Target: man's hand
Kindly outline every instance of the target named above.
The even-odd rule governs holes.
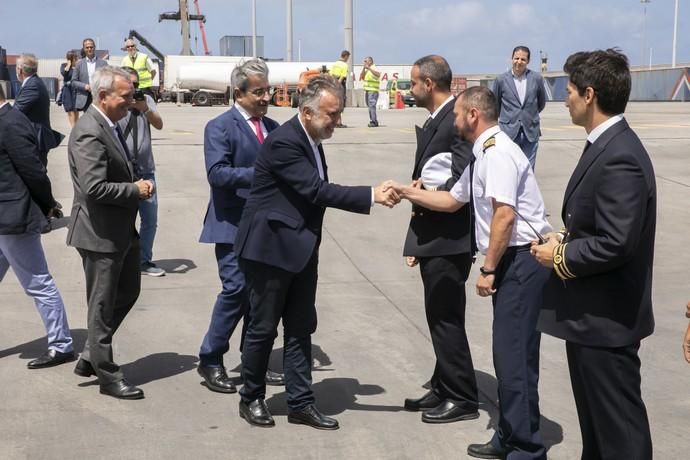
[[[90,92],[91,89],[89,84],[85,85],[85,91]]]
[[[143,100],[135,100],[133,107],[141,113],[143,114],[145,112],[149,109],[146,99]]]
[[[482,297],[487,297],[492,295],[497,291],[494,288],[495,275],[488,275],[480,274],[477,280],[476,287],[477,294]]]
[[[141,179],[135,182],[139,190],[139,200],[145,200],[151,198],[154,192],[154,188],[153,183],[149,180],[145,180]]]
[[[553,256],[554,250],[560,243],[560,239],[556,233],[551,232],[545,235],[546,242],[543,244],[537,244],[537,242],[533,241],[530,251],[540,264],[548,268],[553,268]]]
[[[393,207],[400,202],[400,198],[394,187],[392,186],[393,182],[389,180],[374,188],[374,201],[379,204],[392,208]]]
[[[405,258],[405,262],[407,266],[412,268],[412,267],[416,266],[419,262],[419,261],[416,257],[412,256],[406,256]]]

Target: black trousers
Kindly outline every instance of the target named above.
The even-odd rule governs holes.
[[[92,364],[101,386],[124,379],[119,365],[114,362],[112,348],[113,336],[139,297],[141,280],[140,267],[140,251],[138,238],[133,238],[129,249],[123,252],[111,253],[103,253],[77,249],[82,258],[86,281],[86,290],[88,306],[88,328],[87,341],[81,357]]]
[[[431,380],[432,389],[440,398],[449,400],[470,410],[476,410],[478,405],[477,385],[468,341],[465,329],[465,310],[466,304],[465,283],[469,274],[472,258],[469,253],[465,254],[419,258],[421,275],[424,287],[426,317],[436,358],[436,362]]]
[[[284,353],[283,360],[286,384],[287,403],[290,410],[298,410],[315,402],[311,386],[311,334],[316,330],[317,322],[315,299],[317,280],[318,254],[316,250],[304,270],[298,273],[292,273],[273,266],[240,258],[240,267],[245,275],[250,305],[249,322],[244,339],[242,358],[244,384],[240,391],[240,395],[243,401],[248,402],[265,398],[265,376],[278,325],[282,318],[284,333]]]
[[[571,342],[565,342],[572,386],[575,399],[583,443],[582,460],[643,460],[652,459],[652,445],[649,424],[646,409],[641,397],[640,361],[638,355],[639,343],[619,348],[598,348],[585,346]]]

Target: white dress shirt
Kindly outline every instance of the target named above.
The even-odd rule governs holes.
[[[623,119],[623,115],[619,114],[611,117],[599,125],[590,132],[586,140],[593,144],[602,134],[612,126]]]
[[[497,125],[483,132],[474,143],[473,150],[476,160],[474,166],[472,190],[474,202],[477,245],[482,254],[486,254],[489,244],[490,227],[493,216],[493,200],[513,207],[522,217],[516,216],[508,247],[527,245],[538,237],[523,218],[527,220],[532,227],[542,235],[553,230],[547,219],[543,199],[530,164],[523,152]],[[466,203],[470,201],[470,170],[469,166],[449,193],[459,202]],[[483,143],[492,137],[496,138],[495,146],[489,147],[484,152]]]
[[[84,58],[86,59],[88,76],[89,76],[89,82],[91,81],[95,72],[96,68],[96,63],[97,57],[96,59],[95,55],[93,59],[89,59],[88,57]]]
[[[236,103],[234,105],[247,122],[253,132],[257,135],[256,127],[251,119],[252,117],[240,104]],[[262,118],[259,122],[263,135],[264,140],[268,136],[268,132]]]
[[[520,76],[516,76],[511,70],[512,77],[518,94],[519,100],[521,105],[524,105],[526,94],[527,79],[526,81],[527,70]]]

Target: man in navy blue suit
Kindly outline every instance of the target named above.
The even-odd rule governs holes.
[[[255,163],[252,187],[238,231],[235,246],[246,279],[250,302],[250,319],[242,352],[244,384],[239,405],[240,416],[253,425],[268,427],[275,424],[265,402],[265,375],[278,324],[282,319],[284,330],[284,362],[289,422],[308,425],[320,429],[338,429],[338,421],[323,415],[316,409],[311,384],[311,334],[315,331],[317,323],[315,301],[319,250],[324,212],[327,206],[368,215],[374,202],[393,207],[399,200],[394,190],[385,183],[375,188],[367,186],[342,186],[329,182],[326,163],[321,142],[331,137],[341,118],[343,100],[342,85],[333,76],[320,76],[313,79],[300,94],[299,113],[273,132],[260,150]]]
[[[17,76],[22,85],[16,96],[14,106],[26,115],[33,124],[37,136],[39,156],[43,165],[47,166],[47,154],[49,150],[59,145],[64,137],[61,133],[52,130],[50,122],[50,98],[46,87],[42,80],[37,76],[38,62],[36,56],[32,54],[26,53],[20,56],[17,62],[16,71]]]
[[[222,287],[214,305],[209,328],[202,342],[199,354],[200,363],[197,369],[208,390],[225,393],[233,393],[237,390],[224,368],[223,355],[228,351],[230,338],[241,318],[247,313],[248,305],[245,290],[245,279],[239,268],[234,245],[237,229],[254,175],[254,162],[258,151],[270,132],[278,127],[278,123],[266,116],[270,99],[267,65],[261,60],[253,59],[237,66],[232,72],[231,79],[235,104],[230,110],[210,121],[205,128],[204,147],[206,172],[210,187],[210,197],[200,241],[204,243],[214,243],[219,275]],[[284,376],[267,370],[266,382],[277,386],[284,384]]]

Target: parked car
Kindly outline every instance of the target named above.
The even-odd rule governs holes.
[[[389,81],[387,85],[387,90],[389,94],[389,104],[394,107],[396,99],[396,92],[400,92],[405,105],[412,107],[416,104],[413,96],[410,91],[411,87],[411,81],[406,79],[395,79]]]

